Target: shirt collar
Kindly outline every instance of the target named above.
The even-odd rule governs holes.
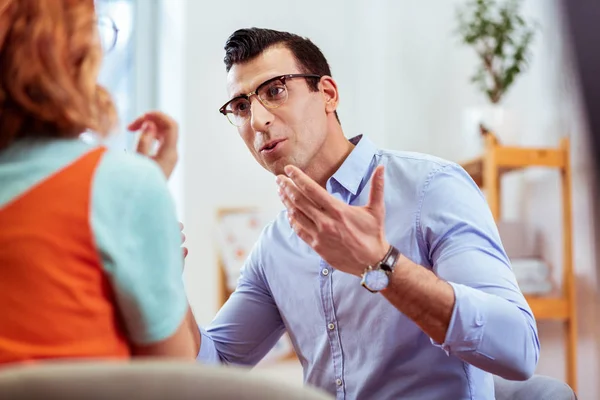
[[[331,180],[334,180],[353,195],[357,195],[360,185],[368,171],[376,151],[376,146],[366,137],[361,134],[350,139],[350,142],[356,146],[354,148],[337,171],[333,175],[327,183],[327,189],[331,193]]]

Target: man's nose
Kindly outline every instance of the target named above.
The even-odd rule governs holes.
[[[274,115],[264,106],[256,96],[251,99],[251,125],[255,132],[265,132],[272,123],[274,119]]]

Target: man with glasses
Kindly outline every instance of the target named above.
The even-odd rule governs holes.
[[[539,345],[534,317],[517,284],[487,204],[471,178],[456,164],[427,155],[379,149],[364,135],[346,139],[337,115],[339,93],[325,57],[311,41],[287,32],[253,28],[235,31],[224,46],[230,100],[218,110],[234,125],[255,159],[277,177],[281,199],[287,208],[263,232],[243,268],[237,289],[203,333],[199,361],[256,365],[287,329],[304,370],[305,382],[334,394],[337,398],[494,399],[492,374],[522,381],[532,375],[538,361]]]

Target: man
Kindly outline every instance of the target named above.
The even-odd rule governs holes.
[[[536,325],[531,311],[519,289],[484,197],[464,170],[452,163],[426,155],[378,149],[366,136],[345,137],[336,112],[340,94],[325,57],[311,41],[289,33],[254,28],[235,31],[227,42],[225,60],[230,100],[220,110],[238,130],[253,156],[262,166],[277,176],[280,196],[287,209],[264,230],[244,266],[237,289],[202,334],[199,361],[254,365],[267,353],[287,328],[303,368],[306,382],[334,394],[339,399],[494,399],[492,374],[522,381],[532,375],[540,353]]]

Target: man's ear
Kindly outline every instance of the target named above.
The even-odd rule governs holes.
[[[328,76],[323,76],[321,79],[320,84],[322,95],[324,96],[326,111],[328,113],[332,113],[336,111],[339,102],[339,98],[337,85],[335,81],[332,77]]]

